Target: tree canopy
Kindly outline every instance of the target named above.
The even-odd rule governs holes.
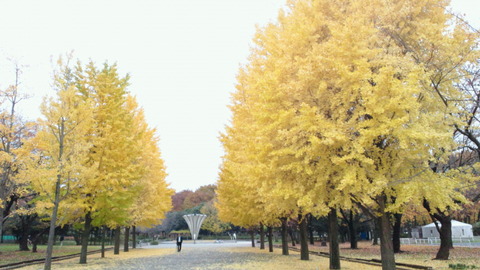
[[[359,206],[382,220],[382,260],[389,265],[393,260],[393,253],[388,252],[389,230],[389,213],[400,212],[407,202],[427,197],[439,210],[452,205],[455,200],[465,200],[460,190],[466,180],[453,171],[432,171],[432,165],[446,163],[450,154],[456,149],[453,133],[459,109],[453,101],[462,99],[462,93],[454,86],[461,76],[460,67],[476,59],[477,34],[469,29],[465,23],[447,12],[448,2],[435,0],[371,1],[350,0],[326,1],[298,0],[289,2],[288,9],[279,13],[278,21],[258,30],[248,64],[239,71],[237,90],[232,97],[233,121],[222,139],[226,153],[219,182],[219,208],[221,217],[229,221],[228,212],[236,211],[239,215],[234,223],[248,222],[252,216],[246,214],[260,204],[267,213],[312,214],[319,216],[325,215],[329,208]]]

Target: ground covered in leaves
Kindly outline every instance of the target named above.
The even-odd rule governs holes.
[[[476,247],[456,247],[450,251],[450,259],[446,261],[437,260],[433,260],[438,250],[439,246],[402,245],[401,248],[402,252],[395,255],[397,262],[415,264],[433,267],[435,269],[449,269],[449,264],[463,264],[473,266],[480,268],[480,248]],[[340,251],[341,256],[366,259],[380,259],[380,246],[374,246],[369,242],[359,242],[358,249],[350,250],[350,243],[345,243],[340,245],[341,250]],[[310,248],[316,251],[328,252],[328,247],[320,247],[320,243]]]
[[[20,261],[25,261],[30,260],[41,259],[45,258],[46,250],[46,246],[39,246],[36,253],[29,251],[18,251],[18,244],[0,244],[0,265],[19,262]],[[53,252],[53,256],[59,256],[80,253],[80,246],[54,246]],[[99,249],[99,247],[92,247],[91,250]]]
[[[310,255],[310,261],[302,261],[298,252],[291,251],[289,256],[281,256],[281,249],[276,248],[272,254],[265,250],[261,250],[257,247],[253,248],[246,244],[237,246],[227,245],[186,245],[181,252],[176,252],[174,243],[155,247],[134,249],[127,252],[122,252],[118,255],[113,255],[113,251],[108,251],[105,258],[100,258],[100,254],[88,255],[88,265],[78,265],[78,258],[62,261],[54,262],[53,268],[74,270],[79,269],[113,269],[117,270],[130,269],[306,269],[325,270],[329,269],[329,262],[328,258]],[[451,251],[451,259],[447,261],[432,260],[436,253],[438,246],[402,246],[403,253],[396,255],[396,261],[401,262],[429,266],[435,269],[449,269],[449,264],[463,264],[480,267],[480,248],[456,248]],[[361,242],[356,250],[350,249],[348,243],[341,245],[341,255],[347,257],[369,259],[380,259],[379,246],[373,246],[368,242]],[[382,268],[353,262],[341,261],[342,269],[365,270]],[[328,247],[321,247],[317,242],[314,246],[310,246],[310,250],[328,252]],[[42,269],[42,264],[23,268],[29,270]]]
[[[54,269],[67,269],[71,270],[82,269],[116,269],[114,270],[135,269],[286,269],[316,269],[320,270],[325,269],[329,269],[328,264],[328,258],[312,256],[311,260],[307,261],[301,261],[298,253],[293,252],[288,256],[281,255],[281,250],[276,249],[274,253],[270,253],[266,250],[242,246],[243,247],[227,247],[229,248],[208,247],[185,249],[179,253],[175,251],[173,246],[171,249],[160,248],[158,249],[137,249],[118,255],[113,255],[110,250],[107,254],[107,258],[101,258],[97,254],[89,256],[87,265],[79,265],[77,259],[53,263]],[[342,269],[363,270],[372,269],[372,266],[363,265],[346,262],[342,264]],[[39,265],[22,268],[29,270],[42,268]]]

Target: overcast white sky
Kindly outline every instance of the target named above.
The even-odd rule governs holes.
[[[52,69],[51,60],[73,50],[75,57],[86,63],[90,58],[99,64],[104,62],[117,63],[122,74],[131,73],[130,92],[137,96],[139,103],[145,110],[148,123],[157,129],[161,140],[160,145],[169,175],[167,180],[176,191],[187,189],[195,190],[198,186],[216,183],[223,150],[218,138],[231,117],[227,106],[236,81],[235,77],[241,62],[246,63],[256,23],[261,26],[275,19],[279,9],[284,5],[284,0],[140,0],[133,1],[109,0],[31,0],[0,0],[0,89],[13,82],[13,68],[6,58],[12,58],[25,66],[22,78],[22,91],[33,96],[19,105],[23,115],[33,120],[40,116],[38,108],[43,96],[54,94],[50,86]],[[480,25],[480,0],[451,0],[454,10],[465,14],[477,29]]]

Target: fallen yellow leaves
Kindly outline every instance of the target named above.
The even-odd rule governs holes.
[[[169,249],[161,248],[155,249],[132,249],[128,252],[122,252],[118,255],[114,255],[112,250],[106,252],[105,258],[101,258],[101,254],[100,253],[88,255],[88,263],[85,265],[80,265],[78,262],[80,258],[76,258],[63,261],[53,262],[53,269],[67,269],[71,270],[82,269],[102,269],[114,267],[120,261],[137,258],[140,258],[156,256],[162,256],[171,254],[175,253],[175,249]],[[39,269],[39,265],[22,268],[22,269],[29,270]]]

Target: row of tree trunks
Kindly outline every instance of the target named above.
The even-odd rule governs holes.
[[[91,229],[91,221],[92,221],[90,213],[86,213],[85,220],[84,229],[81,236],[81,245],[80,264],[87,264],[87,256],[86,258],[87,253],[88,243],[90,235]],[[119,226],[114,229],[114,254],[117,255],[120,253],[120,245],[121,227]],[[101,240],[101,257],[104,258],[105,256],[105,242],[107,227],[103,225],[102,229]],[[129,252],[129,245],[130,227],[125,227],[124,252]],[[132,248],[136,248],[136,227],[134,226],[132,227],[133,241]]]
[[[394,253],[401,252],[401,245],[400,241],[402,213],[392,214],[395,223],[391,224],[390,219],[391,215],[385,212],[382,216],[378,217],[374,220],[375,227],[373,244],[378,244],[377,239],[380,238],[381,251],[382,257],[382,269],[386,270],[395,269],[395,258]],[[328,224],[329,231],[328,233],[330,245],[330,269],[340,269],[339,249],[338,238],[338,219],[336,210],[333,209],[328,215]],[[441,221],[442,227],[437,225],[441,238],[450,239],[450,242],[443,240],[438,253],[436,259],[448,258],[449,249],[452,248],[451,239],[451,217],[436,214],[434,218]],[[300,215],[299,222],[301,249],[301,260],[308,260],[308,239],[307,235],[308,231],[307,222],[308,217],[304,217]],[[290,234],[292,241],[292,245],[296,245],[293,234],[293,230],[288,230],[287,218],[282,218],[281,232],[282,240],[282,255],[288,255],[288,234]],[[349,224],[349,228],[351,236],[351,248],[357,248],[356,241],[356,227]],[[385,197],[379,198],[380,212],[384,211],[385,207],[384,201]],[[350,211],[348,219],[350,221],[356,220],[352,211]],[[269,226],[269,242],[270,240],[271,229]],[[262,231],[261,233],[261,241],[263,244]],[[310,233],[310,239],[313,239],[312,235]]]
[[[402,214],[396,214],[392,216],[395,218],[394,231],[396,233],[392,233],[392,225],[390,222],[390,214],[385,213],[381,216],[376,218],[375,223],[380,235],[382,260],[382,270],[388,270],[395,269],[394,245],[394,241],[392,238],[398,239],[396,240],[397,250],[400,250],[400,243],[399,239],[400,231],[400,226]],[[339,246],[339,230],[337,210],[332,208],[328,215],[328,234],[330,257],[330,269],[341,269]],[[308,239],[308,232],[307,217],[299,215],[298,219],[298,223],[300,235],[301,253],[301,260],[309,260]],[[288,255],[288,233],[292,234],[292,230],[289,230],[287,224],[287,219],[283,217],[281,229],[282,241],[282,255]],[[380,212],[384,211],[385,207],[384,201],[385,197],[384,196],[378,199],[380,203]],[[348,218],[351,222],[355,220],[353,212],[350,212]],[[352,232],[356,232],[355,228],[350,228]],[[356,236],[351,238],[356,240]]]
[[[345,211],[341,209],[340,208],[340,213],[341,213],[344,220],[347,224],[348,228],[348,232],[350,241],[350,248],[352,249],[356,249],[358,248],[357,229],[358,224],[360,219],[359,218],[360,215],[356,214],[351,210]]]

